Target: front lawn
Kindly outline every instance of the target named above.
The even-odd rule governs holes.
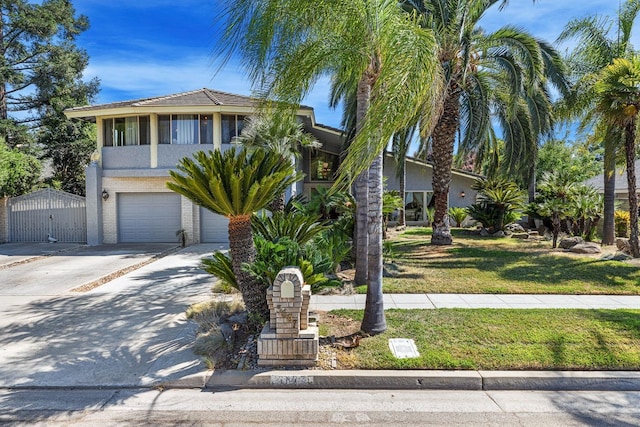
[[[552,250],[550,241],[538,242],[508,238],[490,238],[470,235],[464,230],[454,229],[454,244],[450,246],[431,246],[430,241],[431,228],[411,228],[392,239],[393,263],[386,263],[387,276],[384,280],[384,293],[466,293],[601,294],[640,295],[640,268],[635,264],[617,261],[600,261],[597,257],[571,255]],[[362,293],[366,291],[363,286],[356,290]]]
[[[640,370],[640,310],[551,310],[529,309],[439,309],[435,310],[390,310],[385,313],[389,329],[381,335],[362,339],[358,348],[350,350],[335,349],[338,369],[482,369],[521,370],[527,369],[598,370]],[[339,310],[321,316],[322,334],[340,336],[357,331],[363,315],[363,311]],[[421,357],[410,359],[395,359],[388,346],[389,338],[413,338]],[[351,324],[352,331],[345,331],[344,324]]]

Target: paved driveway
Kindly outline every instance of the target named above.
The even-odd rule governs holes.
[[[194,374],[204,376],[204,366],[192,351],[195,324],[186,320],[184,311],[192,303],[210,298],[213,277],[199,269],[201,257],[209,254],[216,248],[206,245],[196,245],[171,254],[85,293],[66,292],[87,277],[94,277],[106,272],[104,265],[114,266],[137,261],[153,252],[140,247],[139,252],[118,245],[110,248],[83,248],[77,252],[68,252],[42,260],[0,271],[0,387],[138,387]],[[30,277],[21,286],[20,277]]]
[[[58,295],[116,272],[139,264],[175,247],[173,244],[125,244],[93,246],[46,244],[9,244],[0,246],[5,268],[0,269],[0,308],[12,297],[23,297],[24,302],[34,297]]]

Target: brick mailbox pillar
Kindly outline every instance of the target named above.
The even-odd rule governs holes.
[[[311,293],[310,286],[303,283],[303,275],[297,267],[286,267],[279,272],[274,281],[267,291],[267,300],[270,312],[270,320],[264,327],[258,340],[258,365],[263,366],[313,366],[318,358],[319,339],[317,326],[309,323],[309,305]]]

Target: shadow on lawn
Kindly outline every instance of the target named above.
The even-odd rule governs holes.
[[[589,284],[599,287],[613,288],[629,286],[630,282],[640,287],[640,270],[636,267],[617,261],[602,261],[589,258],[574,258],[533,251],[526,251],[491,249],[458,246],[450,247],[434,247],[424,242],[400,241],[394,247],[395,252],[402,255],[400,262],[411,266],[432,269],[465,269],[492,272],[507,280],[518,282],[534,282],[544,285],[559,285],[568,281]],[[397,278],[405,278],[400,273]]]

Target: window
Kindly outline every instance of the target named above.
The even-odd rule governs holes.
[[[222,131],[221,133],[222,137],[221,143],[225,144],[232,143],[235,137],[241,134],[244,124],[245,116],[241,115],[222,115],[221,117]]]
[[[426,211],[425,207],[431,207],[433,192],[429,191],[413,191],[411,192],[405,192],[405,217],[406,221],[426,221],[425,213]]]
[[[188,114],[177,114],[173,115],[158,115],[158,126],[159,144],[195,145],[196,144],[213,144],[212,120],[210,115]]]
[[[104,146],[121,146],[148,145],[150,142],[150,121],[149,116],[133,116],[131,117],[125,117],[106,119],[103,120],[103,140]]]
[[[339,159],[337,155],[321,151],[311,151],[310,156],[310,181],[333,181],[335,173],[337,172],[338,162]]]

